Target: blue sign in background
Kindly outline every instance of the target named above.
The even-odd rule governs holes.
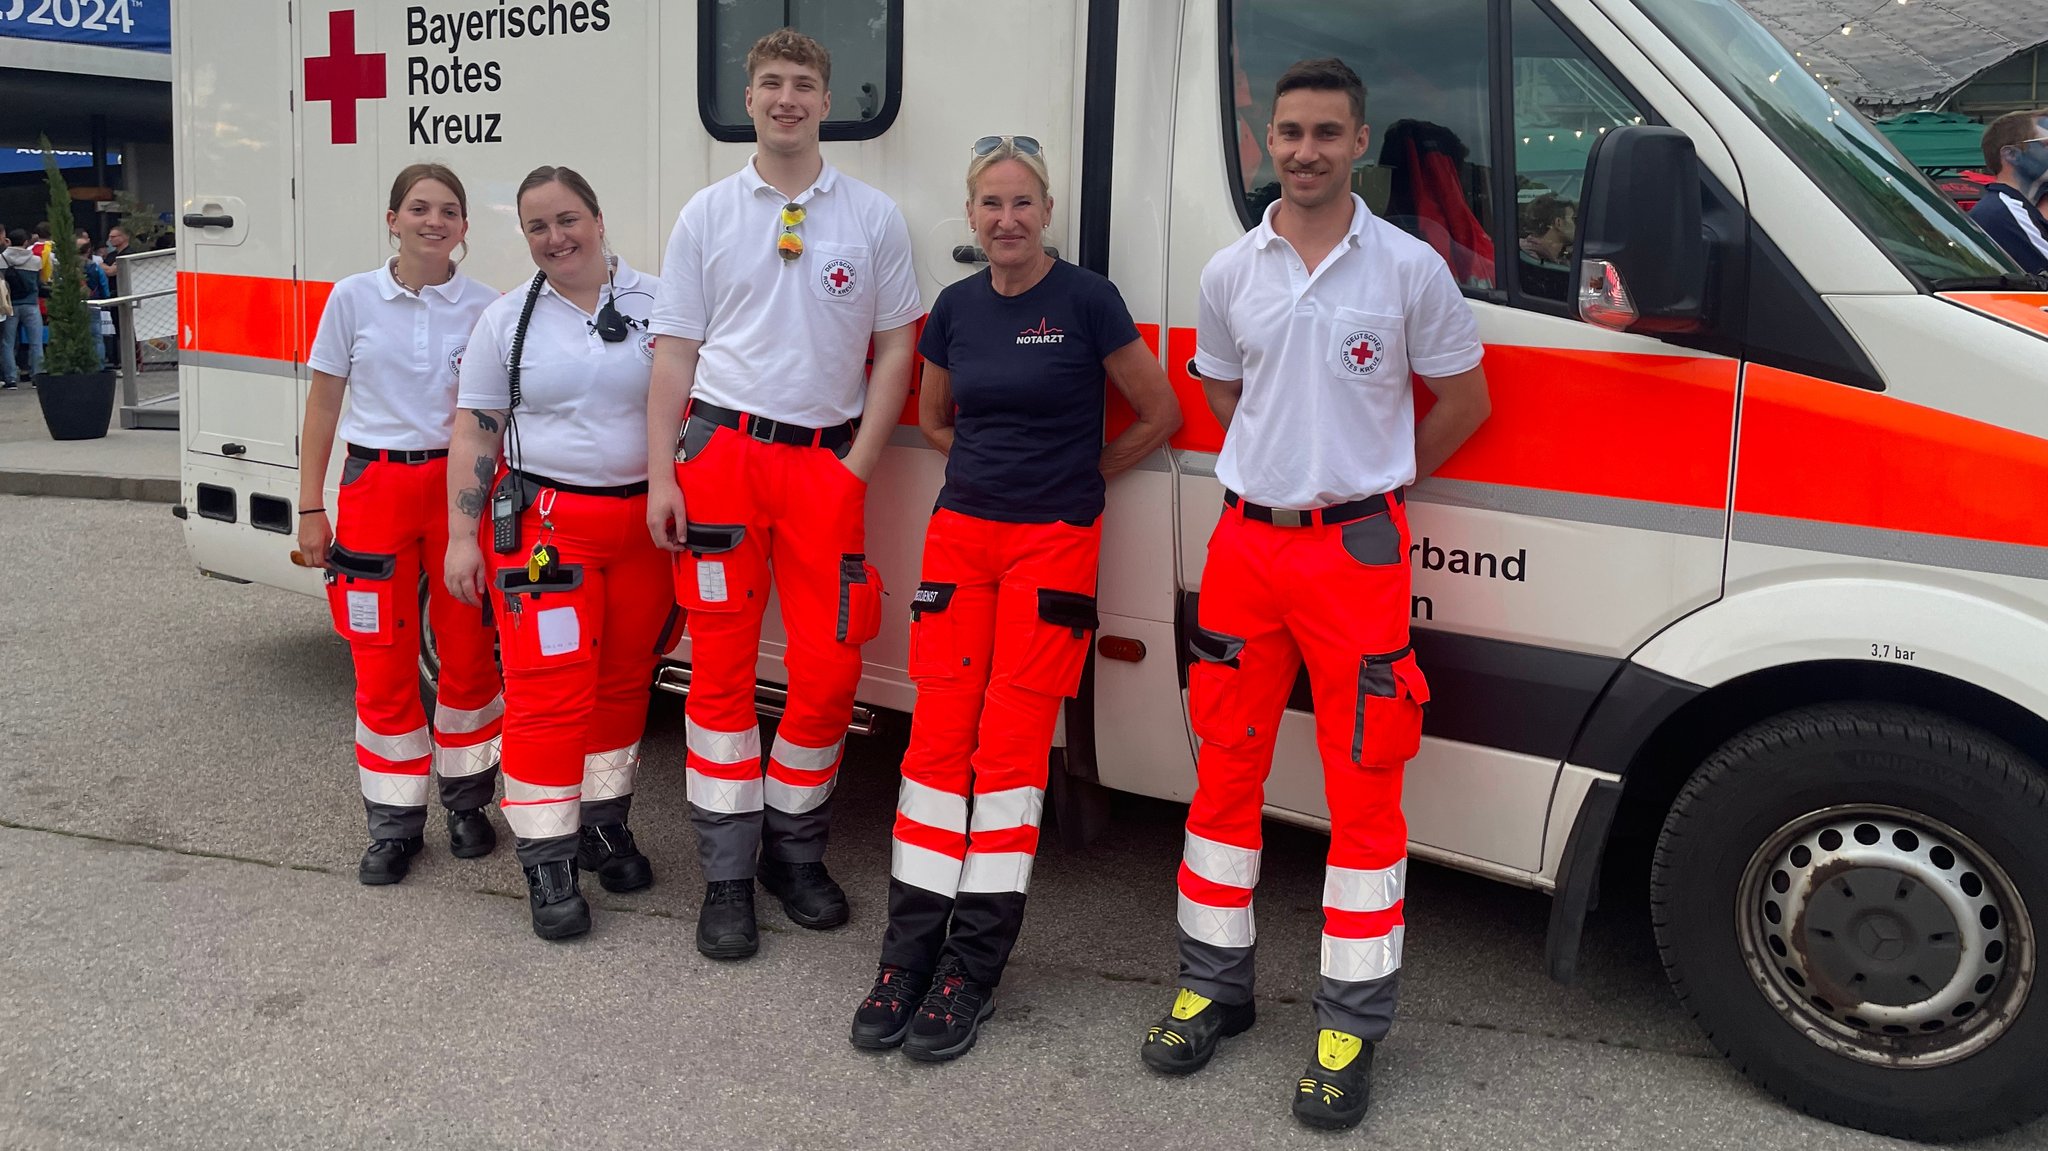
[[[0,0],[0,36],[159,52],[170,51],[170,0]]]

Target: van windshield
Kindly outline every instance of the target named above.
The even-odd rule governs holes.
[[[1927,289],[1947,282],[2018,275],[2019,269],[1845,100],[1838,102],[1797,57],[1730,0],[1637,0],[1640,6],[1869,236]]]

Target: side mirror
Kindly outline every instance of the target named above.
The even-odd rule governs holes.
[[[1655,333],[1677,333],[1698,330],[1705,316],[1708,244],[1702,229],[1700,178],[1695,146],[1683,132],[1669,127],[1631,125],[1612,129],[1600,137],[1588,155],[1573,265],[1577,315],[1588,322],[1616,330]]]

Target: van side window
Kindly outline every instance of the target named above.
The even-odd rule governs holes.
[[[1594,141],[1613,127],[1643,122],[1643,113],[1533,0],[1512,0],[1511,13],[1513,142],[1516,203],[1514,278],[1522,297],[1532,301],[1569,303],[1571,263],[1586,160]]]
[[[716,140],[751,143],[756,136],[745,106],[746,54],[760,37],[787,25],[820,41],[831,55],[831,111],[820,129],[823,140],[861,140],[879,137],[894,121],[901,98],[902,0],[718,0],[699,4],[699,106],[706,129]]]
[[[1231,180],[1250,228],[1279,195],[1277,176],[1265,145],[1275,82],[1288,66],[1305,58],[1337,56],[1358,73],[1367,86],[1368,151],[1352,173],[1352,186],[1374,213],[1426,241],[1445,258],[1459,284],[1470,293],[1490,293],[1500,281],[1494,241],[1493,156],[1488,128],[1490,93],[1487,33],[1489,0],[1438,0],[1429,4],[1391,3],[1359,4],[1354,0],[1238,0],[1228,5],[1231,73],[1225,77],[1226,144]]]

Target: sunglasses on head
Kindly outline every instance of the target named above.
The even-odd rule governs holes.
[[[781,227],[776,246],[779,257],[786,262],[798,259],[803,253],[804,248],[802,239],[795,229],[802,224],[806,216],[806,208],[791,201],[785,204],[779,214]]]
[[[973,154],[977,157],[986,156],[1007,144],[1018,154],[1035,156],[1041,154],[1041,143],[1033,137],[1026,135],[988,135],[977,139],[972,146]]]

